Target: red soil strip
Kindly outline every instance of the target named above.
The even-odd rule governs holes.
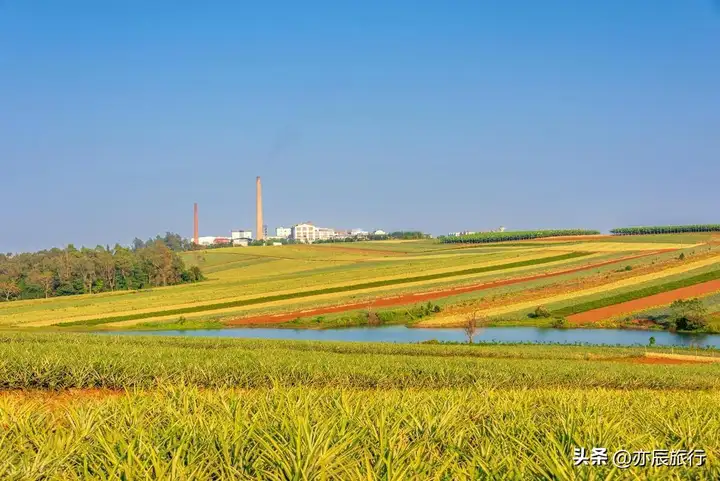
[[[391,297],[379,298],[366,302],[324,307],[320,308],[273,315],[266,315],[228,320],[224,324],[231,325],[257,325],[287,322],[302,317],[312,317],[320,315],[372,308],[398,306],[419,303],[442,298],[509,285],[569,274],[593,269],[607,265],[671,251],[675,249],[663,249],[587,265],[564,270],[511,279],[500,280],[491,282],[435,291]]]
[[[649,296],[642,298],[584,312],[572,315],[568,317],[569,322],[577,323],[594,322],[609,319],[613,317],[658,306],[670,304],[676,300],[696,297],[720,291],[720,279],[719,279]]]

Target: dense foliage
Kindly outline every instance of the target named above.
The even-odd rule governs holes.
[[[170,249],[176,252],[191,250],[197,247],[192,242],[190,239],[186,239],[178,234],[170,232],[166,232],[164,236],[157,235],[153,240],[153,238],[143,241],[138,238],[134,238],[132,245],[133,250],[143,249],[141,248],[149,247],[158,242],[162,242],[164,244]]]
[[[594,235],[600,234],[600,232],[595,230],[573,229],[563,229],[561,230],[514,231],[506,232],[487,232],[464,235],[452,236],[441,236],[439,238],[442,243],[481,243],[522,240],[541,238],[564,236],[571,236]]]
[[[98,246],[94,249],[84,248],[76,249],[72,244],[63,249],[55,248],[34,253],[10,254],[0,254],[0,301],[9,301],[15,299],[32,299],[120,290],[127,290],[158,286],[165,286],[202,280],[203,276],[198,267],[186,268],[178,254],[162,240],[162,238],[148,243],[137,244],[133,249],[117,245],[113,248]]]
[[[622,235],[635,235],[658,234],[683,233],[692,232],[720,232],[720,224],[707,224],[699,225],[661,226],[645,226],[635,227],[615,228],[610,230],[611,234]]]
[[[700,299],[695,298],[693,299],[680,299],[673,302],[670,307],[673,314],[671,320],[673,327],[679,330],[690,331],[698,330],[706,328],[708,324],[706,317],[707,311]]]

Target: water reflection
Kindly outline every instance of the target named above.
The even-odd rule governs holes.
[[[317,330],[299,329],[255,328],[174,331],[115,331],[107,334],[202,337],[281,339],[370,342],[414,343],[431,340],[465,342],[466,338],[463,330],[458,328],[430,329],[408,328],[404,326],[370,327]],[[687,346],[694,345],[702,347],[709,346],[720,348],[720,335],[712,334],[681,334],[662,331],[621,330],[613,329],[558,329],[523,327],[501,328],[485,328],[475,336],[476,341],[493,342],[514,342],[625,345],[647,345],[651,336],[655,338],[657,345],[676,346]]]

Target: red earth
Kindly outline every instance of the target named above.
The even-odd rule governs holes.
[[[621,303],[572,315],[568,317],[569,322],[578,323],[594,322],[609,319],[613,317],[654,307],[670,304],[676,300],[688,298],[692,298],[720,291],[720,280],[715,280],[703,283],[645,297],[631,301]]]
[[[226,325],[254,325],[280,323],[304,317],[312,317],[320,315],[372,308],[398,306],[419,303],[466,293],[485,290],[498,287],[547,278],[593,269],[607,265],[624,262],[629,260],[670,251],[674,249],[664,249],[634,255],[564,270],[517,278],[500,280],[491,282],[414,294],[408,294],[390,297],[377,298],[367,302],[346,304],[337,306],[331,306],[294,312],[233,319],[226,321]]]

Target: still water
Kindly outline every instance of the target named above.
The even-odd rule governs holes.
[[[364,327],[320,330],[273,328],[235,328],[206,330],[134,331],[116,331],[108,334],[202,337],[244,338],[307,340],[411,343],[415,343],[429,340],[466,342],[466,338],[463,330],[459,328],[408,328],[404,326],[388,326],[386,327]],[[579,343],[617,345],[647,345],[650,337],[654,337],[657,345],[689,346],[690,345],[720,347],[720,334],[680,334],[663,331],[620,330],[614,329],[556,329],[524,327],[512,327],[510,328],[486,328],[475,336],[475,341],[514,343],[520,342],[543,343]]]

